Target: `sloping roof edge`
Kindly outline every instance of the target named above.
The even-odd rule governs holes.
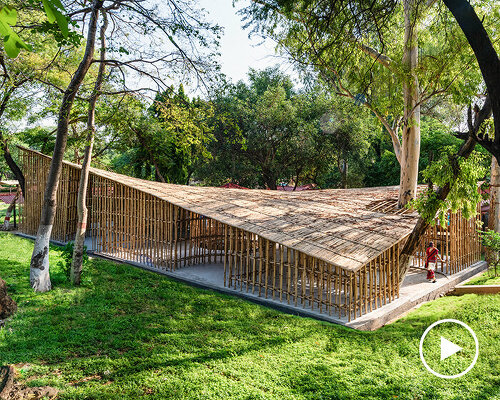
[[[365,265],[372,261],[385,251],[403,241],[410,234],[411,229],[397,240],[391,237],[392,241],[388,244],[375,249],[376,253],[362,262],[339,252],[335,252],[332,248],[326,248],[321,244],[308,241],[307,245],[308,249],[305,250],[306,245],[299,246],[298,239],[284,232],[279,233],[286,239],[276,237],[276,233],[266,230],[265,226],[261,226],[251,221],[244,221],[239,224],[232,221],[230,217],[212,213],[210,210],[196,208],[177,199],[169,198],[158,193],[158,191],[150,188],[132,185],[134,180],[137,183],[151,183],[158,184],[157,182],[149,181],[95,168],[90,168],[90,173],[103,178],[112,180],[129,187],[180,207],[192,212],[218,221],[232,227],[244,230],[260,236],[265,239],[281,244],[289,248],[306,254],[332,265],[337,266],[351,272],[357,271]],[[331,258],[320,255],[325,250],[347,260],[343,263],[336,262]],[[51,160],[52,157],[31,149],[26,148],[22,146],[16,146],[21,150],[33,153]],[[81,170],[82,166],[65,160],[62,163],[71,167]],[[232,190],[239,192],[242,191],[238,189],[212,188],[222,190],[222,193]],[[269,191],[257,189],[250,189],[242,192],[257,191],[270,193]],[[180,188],[193,188],[193,186],[179,185],[172,185]],[[356,264],[351,267],[346,267],[345,262]],[[290,192],[279,192],[286,196]],[[387,214],[375,213],[385,217]],[[312,191],[313,193],[322,191]],[[165,184],[159,184],[160,187]]]

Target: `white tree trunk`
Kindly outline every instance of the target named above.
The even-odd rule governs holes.
[[[75,285],[79,285],[81,281],[81,274],[83,263],[84,244],[85,240],[88,211],[86,204],[89,175],[89,171],[92,159],[92,154],[96,130],[95,123],[95,114],[97,102],[100,95],[105,72],[105,51],[106,47],[105,34],[108,24],[106,13],[103,11],[103,23],[100,34],[101,42],[101,48],[99,72],[95,83],[94,90],[89,103],[87,125],[88,134],[87,135],[87,144],[85,151],[80,178],[77,203],[77,212],[78,216],[77,231],[75,237],[72,262],[70,273],[71,282]]]
[[[416,7],[415,0],[404,0],[405,32],[403,65],[406,75],[403,86],[404,96],[404,122],[402,132],[402,143],[399,199],[398,206],[403,207],[411,200],[416,197],[416,193],[418,181],[418,167],[420,152],[420,123],[419,86],[416,74],[416,70],[418,63],[418,52]]]
[[[55,145],[44,193],[41,217],[30,265],[30,283],[34,290],[42,292],[50,290],[51,286],[49,272],[49,244],[57,207],[57,193],[62,169],[62,165],[67,142],[69,119],[74,100],[93,60],[99,10],[103,7],[104,0],[93,0],[89,19],[86,48],[81,62],[63,96],[61,107],[59,111],[57,132]]]
[[[32,263],[35,262],[38,268],[30,268],[30,284],[33,289],[38,292],[45,292],[51,290],[51,284],[49,272],[49,246],[51,233],[53,225],[40,225],[38,229],[37,236],[35,242]]]

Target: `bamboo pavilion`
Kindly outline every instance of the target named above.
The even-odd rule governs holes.
[[[249,292],[301,308],[305,307],[350,320],[377,309],[398,297],[400,286],[398,256],[407,237],[416,223],[417,215],[409,210],[396,208],[398,187],[320,190],[296,192],[262,190],[248,190],[178,185],[147,181],[91,167],[87,200],[89,212],[87,236],[95,253],[122,260],[148,264],[159,270],[174,271],[194,265],[220,264],[225,286],[234,290]],[[459,214],[448,214],[447,226],[435,225],[428,230],[413,258],[413,266],[423,266],[425,245],[432,239],[437,246],[444,261],[439,267],[442,273],[454,274],[481,260],[481,245],[475,219],[467,220]],[[22,215],[21,232],[30,235],[36,234],[40,217],[44,189],[51,158],[36,151],[20,148],[21,162],[26,181],[26,197]],[[74,240],[77,223],[77,195],[81,166],[64,161],[58,193],[58,206],[51,239],[65,242]]]

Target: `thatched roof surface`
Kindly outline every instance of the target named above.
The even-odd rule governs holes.
[[[160,198],[181,207],[221,222],[256,234],[348,270],[357,270],[399,241],[405,238],[412,230],[417,220],[416,214],[405,211],[398,214],[394,207],[398,193],[398,186],[354,189],[337,189],[291,192],[252,189],[247,190],[167,184],[138,179],[107,171],[91,168],[91,174],[110,179]],[[76,164],[66,163],[79,168]]]

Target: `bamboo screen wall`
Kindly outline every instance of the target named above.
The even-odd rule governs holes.
[[[92,241],[92,248],[99,253],[160,268],[172,270],[189,265],[223,262],[223,224],[177,206],[144,192],[103,177],[92,175],[90,180],[91,196],[90,206],[91,212],[89,224]]]
[[[443,262],[437,262],[437,270],[449,274],[454,274],[481,260],[481,256],[482,248],[478,222],[481,220],[480,207],[475,217],[468,220],[462,217],[461,212],[455,213],[448,213],[446,221],[447,227],[442,227],[438,221],[428,229],[421,241],[420,245],[413,258],[413,265],[419,267],[424,268],[425,262],[426,247],[431,240],[438,249]]]
[[[43,200],[43,195],[51,159],[47,157],[33,156],[37,153],[22,151],[20,155],[22,159],[23,170],[25,177],[25,183],[26,197],[22,212],[22,222],[21,229],[25,232],[33,235],[37,233]],[[77,216],[76,202],[80,175],[80,171],[64,163],[58,191],[57,198],[58,206],[52,235],[52,239],[65,242],[73,240],[76,234]]]
[[[312,256],[307,243],[300,248],[285,245],[261,234],[226,223],[227,210],[219,210],[221,221],[171,202],[159,184],[92,169],[89,184],[89,210],[88,233],[95,253],[144,264],[154,268],[172,271],[186,266],[215,263],[220,264],[225,286],[266,298],[350,320],[356,318],[392,301],[399,296],[398,256],[406,234],[392,241],[392,245],[355,268],[347,268],[333,262]],[[446,268],[455,272],[480,259],[480,245],[472,222],[467,222],[459,215],[451,215],[449,232],[443,234],[438,226],[428,231],[423,243],[433,239],[446,253]],[[45,178],[49,168],[50,158],[33,151],[21,149],[23,168],[26,178],[27,195],[22,224],[23,233],[35,235],[39,221]],[[65,162],[61,179],[53,239],[65,241],[73,240],[76,226],[76,199],[80,171],[78,166]],[[383,229],[398,230],[397,223],[402,217],[388,215],[389,222],[394,218],[394,226],[389,225]],[[306,195],[330,198],[332,191],[319,191]],[[342,193],[350,203],[354,191]],[[315,217],[320,225],[324,219],[319,212]],[[411,231],[411,224],[406,224],[404,233]],[[188,187],[178,186],[175,191],[188,190]],[[249,191],[237,191],[246,197]],[[219,196],[230,192],[218,191]],[[285,197],[289,201],[299,197]],[[421,251],[414,256],[419,260]],[[376,190],[385,193],[385,189]],[[345,225],[337,224],[341,229]]]
[[[224,280],[228,286],[241,291],[250,292],[259,296],[318,311],[350,320],[373,310],[394,300],[399,294],[399,265],[398,261],[399,243],[389,249],[356,271],[349,271],[295,250],[234,227],[225,227],[225,245]]]

